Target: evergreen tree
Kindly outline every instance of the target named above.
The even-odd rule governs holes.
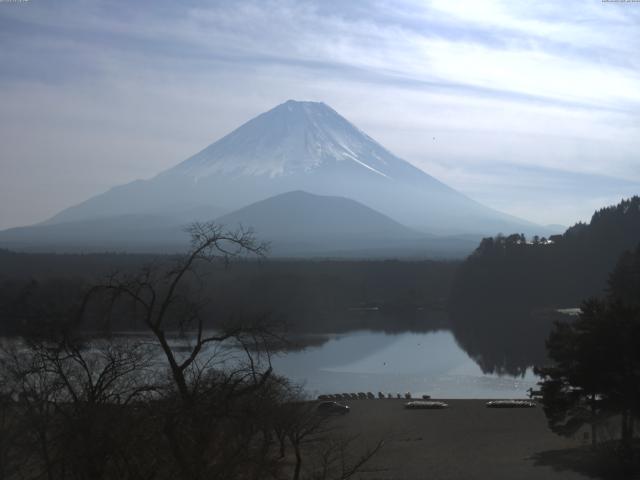
[[[621,423],[621,447],[627,459],[631,454],[634,430],[633,425],[640,411],[640,284],[637,277],[640,260],[640,247],[633,253],[627,253],[622,256],[610,278],[608,295],[604,300],[591,299],[584,302],[578,319],[571,323],[556,323],[547,343],[548,355],[554,365],[535,370],[542,378],[540,383],[545,413],[551,429],[561,435],[571,435],[588,423],[592,428],[592,443],[596,443],[596,424],[606,418],[619,416]]]

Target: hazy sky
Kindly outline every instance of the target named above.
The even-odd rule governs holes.
[[[420,1],[179,1],[0,0],[0,228],[33,223],[117,184],[148,177],[187,158],[252,117],[288,99],[324,101],[393,152],[485,204],[538,222],[570,224],[589,217],[594,209],[640,192],[640,3],[593,0],[514,1],[446,0]]]

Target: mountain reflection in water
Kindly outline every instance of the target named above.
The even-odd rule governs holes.
[[[278,356],[272,361],[277,372],[303,384],[308,394],[355,392],[363,391],[401,393],[410,392],[414,395],[428,394],[435,398],[526,398],[528,388],[535,388],[536,378],[530,369],[525,371],[523,376],[484,374],[479,365],[462,350],[450,331],[439,331],[422,333],[410,332],[390,334],[378,332],[360,331],[332,336],[324,343]]]

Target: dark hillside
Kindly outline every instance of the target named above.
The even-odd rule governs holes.
[[[596,211],[588,224],[579,223],[570,228],[562,235],[528,239],[522,234],[485,238],[471,256],[461,264],[453,284],[449,305],[453,328],[461,344],[476,357],[485,357],[487,370],[501,369],[500,358],[514,358],[509,352],[516,352],[521,359],[517,364],[504,366],[507,370],[521,367],[544,358],[544,341],[550,330],[551,323],[558,315],[555,309],[578,306],[586,297],[603,295],[609,276],[621,254],[636,247],[640,241],[640,197],[635,196],[618,204]],[[492,360],[486,360],[487,352],[491,352]]]

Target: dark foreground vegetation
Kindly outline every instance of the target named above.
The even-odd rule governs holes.
[[[635,251],[624,253],[610,277],[608,292],[604,299],[591,298],[582,303],[580,316],[573,322],[559,322],[555,324],[547,343],[550,358],[553,362],[550,366],[538,368],[537,373],[542,377],[541,388],[542,399],[550,428],[559,435],[571,436],[586,425],[590,425],[590,439],[594,448],[599,447],[599,438],[605,448],[614,445],[614,452],[629,472],[637,471],[640,464],[640,444],[635,438],[637,421],[640,416],[640,245]]]
[[[485,370],[519,374],[531,365],[544,363],[546,357],[544,345],[554,322],[567,316],[559,314],[556,309],[579,306],[583,299],[602,295],[607,285],[607,279],[621,254],[636,247],[640,241],[640,197],[633,197],[614,206],[601,209],[594,214],[589,224],[579,223],[569,229],[562,235],[554,235],[548,239],[535,237],[530,240],[519,234],[484,239],[476,250],[459,268],[452,286],[449,308],[452,329],[461,345]]]
[[[21,340],[7,340],[0,358],[0,478],[49,479],[260,479],[279,478],[345,479],[354,475],[380,448],[381,443],[353,448],[353,439],[331,429],[330,419],[319,414],[294,385],[272,373],[269,356],[285,342],[278,329],[267,318],[254,316],[230,319],[213,331],[205,329],[203,309],[208,300],[201,267],[222,257],[227,259],[246,254],[261,256],[265,249],[245,232],[226,232],[214,225],[194,225],[192,250],[186,256],[107,277],[102,283],[94,283],[80,298],[60,296],[53,299],[56,309],[43,308],[37,317],[39,328]],[[126,321],[147,332],[152,341],[137,342],[108,337],[114,320]],[[85,321],[94,329],[101,325],[100,338],[88,337]]]

